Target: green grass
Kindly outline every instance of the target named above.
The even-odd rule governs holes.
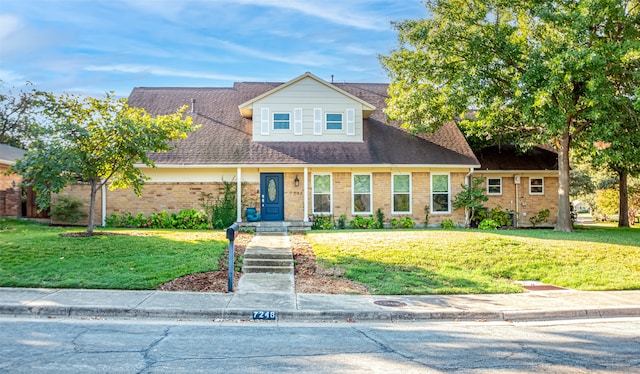
[[[166,230],[161,231],[141,230],[110,230],[126,235],[82,237],[63,237],[58,234],[82,229],[57,228],[19,220],[0,220],[0,287],[88,288],[111,289],[153,289],[165,282],[184,275],[213,270],[217,270],[219,258],[228,244],[222,231],[208,231]]]
[[[609,290],[640,289],[640,228],[626,229],[602,227],[584,227],[573,233],[565,233],[548,230],[502,230],[498,231],[452,230],[370,231],[346,231],[312,232],[306,236],[313,247],[317,260],[324,266],[337,266],[344,269],[346,277],[366,284],[374,294],[446,294],[522,292],[521,287],[514,280],[536,280],[549,284],[582,290]]]

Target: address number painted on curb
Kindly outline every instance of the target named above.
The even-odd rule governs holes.
[[[263,320],[275,320],[276,318],[276,312],[274,311],[253,311],[253,319],[256,320],[256,319]]]

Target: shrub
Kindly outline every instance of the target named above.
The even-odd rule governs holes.
[[[377,228],[378,223],[375,218],[371,215],[367,218],[363,216],[357,216],[352,220],[351,220],[349,224],[350,228],[359,229],[364,229]]]
[[[346,214],[343,214],[339,216],[338,221],[337,227],[340,229],[346,229],[346,218],[347,218]]]
[[[59,196],[54,204],[51,205],[51,209],[50,213],[51,217],[56,221],[67,223],[75,223],[87,216],[88,215],[79,209],[84,205],[81,201],[75,198],[71,197],[63,196]]]
[[[493,230],[497,229],[501,226],[500,223],[495,220],[490,218],[487,218],[480,222],[479,226],[478,224],[478,229],[485,230]]]
[[[312,230],[331,230],[334,228],[333,217],[332,215],[314,215],[313,218]]]
[[[385,217],[384,213],[379,207],[376,212],[376,220],[377,218],[376,227],[374,228],[378,228],[380,229],[384,228],[384,225]]]
[[[534,228],[539,224],[547,221],[550,215],[550,211],[549,209],[540,210],[537,214],[530,217],[529,220]]]
[[[507,226],[511,226],[512,222],[510,213],[502,209],[503,208],[499,205],[489,211],[489,217],[495,221],[501,226],[505,227]]]
[[[392,228],[413,228],[416,224],[414,220],[410,217],[403,217],[399,218],[394,218],[390,220]]]
[[[452,219],[444,219],[441,224],[441,227],[444,229],[454,229],[456,226]]]

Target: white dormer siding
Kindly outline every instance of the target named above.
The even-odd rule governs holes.
[[[253,129],[253,141],[260,142],[280,141],[295,142],[363,142],[363,123],[364,115],[372,112],[376,108],[371,105],[308,73],[240,106],[241,113],[246,116],[252,115]],[[283,126],[282,118],[284,113],[290,113],[290,127]]]

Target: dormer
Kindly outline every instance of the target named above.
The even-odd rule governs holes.
[[[308,72],[240,105],[239,109],[242,116],[252,120],[253,141],[260,142],[363,142],[363,122],[376,108],[372,105]]]

